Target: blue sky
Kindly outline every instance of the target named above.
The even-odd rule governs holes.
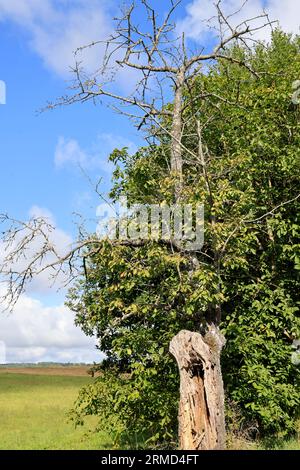
[[[76,47],[99,38],[103,39],[109,34],[118,2],[111,0],[0,0],[0,79],[6,83],[6,105],[0,105],[0,155],[1,161],[0,184],[0,212],[7,212],[25,221],[31,213],[47,214],[55,223],[59,231],[59,241],[66,244],[74,235],[72,212],[80,212],[87,216],[94,216],[97,199],[86,178],[79,167],[79,163],[94,181],[102,177],[104,193],[109,189],[111,168],[107,163],[107,155],[116,147],[129,146],[132,152],[142,141],[133,127],[124,117],[115,114],[105,106],[95,106],[90,103],[57,109],[51,112],[37,113],[47,102],[65,93],[70,78],[69,67],[72,63],[72,52]],[[70,360],[98,360],[99,354],[94,351],[93,341],[84,337],[72,324],[73,316],[63,305],[63,295],[47,288],[47,283],[44,278],[41,285],[36,285],[21,299],[16,311],[12,316],[0,315],[0,359],[5,344],[7,361]],[[193,44],[202,44],[209,39],[200,22],[201,18],[210,16],[212,4],[209,0],[183,1],[177,17],[179,28],[185,30]],[[298,0],[249,0],[243,14],[245,19],[259,12],[262,6],[267,6],[273,18],[279,19],[284,29],[295,32],[299,31],[300,6]],[[117,82],[120,91],[126,93],[130,79],[126,75]],[[224,0],[224,8],[233,10],[241,4],[241,0]],[[97,53],[91,53],[86,58],[87,67],[93,67],[98,61]],[[154,0],[153,4],[162,14],[168,2]]]
[[[67,66],[65,74],[58,74],[46,65],[39,55],[30,47],[26,33],[12,22],[6,21],[1,24],[1,43],[6,46],[0,49],[1,79],[5,81],[7,90],[6,105],[0,107],[1,126],[0,131],[1,172],[0,177],[0,208],[23,218],[27,217],[29,208],[34,205],[46,208],[55,214],[57,223],[70,231],[71,212],[84,209],[90,187],[74,161],[59,166],[55,164],[55,153],[60,139],[69,140],[76,140],[83,153],[93,153],[93,157],[100,161],[91,168],[86,168],[89,174],[95,178],[101,175],[105,183],[104,190],[108,188],[109,172],[100,170],[105,164],[107,153],[112,150],[114,141],[112,130],[117,128],[119,132],[115,137],[115,142],[129,143],[136,138],[134,130],[119,116],[113,115],[111,111],[103,106],[96,107],[89,103],[83,106],[79,105],[48,111],[41,114],[36,112],[46,105],[47,100],[53,99],[65,93],[68,78]]]

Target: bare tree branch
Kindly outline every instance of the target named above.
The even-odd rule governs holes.
[[[161,18],[152,6],[149,0],[141,0],[137,3],[133,2],[123,10],[121,17],[116,19],[116,27],[114,33],[105,41],[95,41],[79,48],[75,52],[76,63],[73,69],[74,81],[70,88],[70,94],[48,105],[48,109],[79,102],[108,100],[116,111],[134,119],[139,130],[148,126],[149,132],[154,139],[169,139],[169,152],[164,152],[168,167],[176,182],[174,196],[175,201],[181,201],[184,176],[184,163],[197,162],[206,181],[208,193],[212,199],[212,193],[206,170],[207,162],[203,147],[201,134],[204,123],[200,123],[196,112],[185,120],[185,111],[189,106],[193,107],[198,100],[210,100],[219,113],[219,104],[239,105],[204,89],[196,96],[192,93],[188,94],[192,83],[202,72],[203,63],[211,64],[217,61],[225,61],[236,64],[257,78],[261,75],[244,59],[236,58],[232,46],[238,44],[245,45],[253,33],[267,25],[272,25],[266,13],[247,20],[235,27],[230,24],[235,13],[226,16],[222,11],[220,0],[216,3],[216,18],[218,26],[218,43],[210,53],[204,53],[202,48],[200,53],[193,54],[189,51],[184,32],[179,38],[172,18],[183,0],[171,0],[166,14]],[[101,249],[104,242],[95,235],[88,235],[83,229],[79,228],[77,241],[62,254],[58,252],[50,235],[55,229],[50,223],[42,219],[37,218],[25,223],[10,218],[6,215],[1,215],[0,223],[8,225],[2,238],[2,245],[5,251],[4,258],[0,270],[0,276],[9,288],[7,298],[12,306],[25,290],[28,282],[35,277],[48,270],[54,280],[59,274],[64,273],[69,280],[75,279],[83,270],[87,272],[86,260]],[[96,46],[104,47],[103,63],[94,74],[87,74],[78,59],[79,53]],[[133,93],[127,94],[118,93],[115,80],[121,69],[135,70],[138,75]],[[138,27],[135,14],[139,5],[146,10],[146,27]],[[185,142],[186,137],[194,130],[198,145],[194,152]],[[119,245],[135,247],[142,246],[143,241],[117,241]],[[168,245],[172,250],[182,250],[175,240],[158,242]],[[38,246],[33,250],[33,245],[38,239]],[[256,221],[243,221],[247,223]]]

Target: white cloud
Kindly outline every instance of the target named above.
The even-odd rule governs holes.
[[[79,47],[95,41],[107,38],[111,30],[111,23],[107,14],[107,1],[99,0],[75,0],[71,2],[64,0],[0,0],[0,21],[10,20],[22,28],[28,34],[30,47],[43,59],[45,65],[54,72],[64,77],[68,74],[69,68],[74,65],[73,52]],[[93,72],[99,65],[102,54],[98,46],[84,51],[79,57],[86,69]]]
[[[250,0],[243,6],[244,0],[222,0],[222,11],[227,15],[238,12],[230,18],[230,22],[234,27],[246,20],[257,16],[263,13],[264,8],[272,21],[279,21],[280,25],[286,32],[299,33],[299,27],[300,7],[299,0]],[[216,15],[216,9],[212,0],[194,0],[186,6],[186,16],[182,21],[178,22],[178,31],[185,31],[187,37],[203,43],[212,35],[214,35],[213,31],[208,27],[207,21]],[[271,31],[268,27],[257,32],[255,38],[263,40],[269,40]],[[252,23],[252,26],[262,25],[264,21],[259,19]],[[216,20],[211,20],[210,27],[216,26]]]
[[[6,363],[6,347],[4,342],[2,341],[0,341],[0,364]]]
[[[52,281],[49,277],[49,273],[45,271],[34,279],[26,290],[26,294],[21,295],[12,313],[3,312],[0,307],[0,362],[39,362],[43,361],[72,362],[87,362],[100,361],[103,355],[95,349],[95,340],[86,336],[74,323],[74,314],[58,299],[55,305],[46,305],[44,300],[39,300],[34,296],[41,293],[43,298],[53,300],[53,292]],[[57,252],[62,255],[67,251],[72,242],[71,236],[57,226],[54,216],[48,209],[37,206],[32,206],[29,212],[29,217],[44,217],[55,229],[47,233],[49,239],[56,248]],[[21,270],[40,248],[43,240],[37,237],[32,243],[26,255],[27,259],[22,259],[13,267],[17,270]],[[5,254],[5,245],[0,243],[0,264]],[[60,287],[65,280],[62,274],[57,280],[55,286]],[[0,299],[5,295],[4,286],[0,285]],[[47,264],[51,259],[46,257],[43,263]]]
[[[89,157],[86,152],[82,150],[77,140],[71,139],[67,139],[63,137],[60,137],[57,144],[55,152],[55,164],[57,168],[62,167],[69,164],[75,165],[86,166],[90,158]]]
[[[55,223],[53,213],[52,215],[51,211],[46,208],[43,208],[39,206],[35,205],[31,207],[29,211],[29,216],[32,217],[42,217],[48,220],[49,220],[49,222],[54,224]]]
[[[0,313],[0,346],[2,343],[2,362],[4,355],[4,344],[6,352],[6,362],[36,362],[47,361],[70,362],[87,362],[100,361],[103,356],[95,348],[95,339],[86,336],[79,328],[74,325],[74,315],[65,305],[60,305],[52,307],[45,306],[42,302],[27,295],[22,295],[13,313],[9,314],[4,313]]]
[[[0,5],[0,18],[4,18],[9,17],[14,21],[20,24],[29,24],[34,21],[35,16],[40,16],[44,21],[48,17],[52,17],[54,13],[51,4],[50,0],[10,0],[9,2],[5,0],[1,0]]]
[[[278,20],[280,25],[285,31],[295,33],[300,33],[300,7],[299,0],[269,0],[267,3],[267,10],[270,14],[271,18]]]
[[[68,167],[76,165],[87,170],[101,170],[107,173],[112,173],[113,165],[108,161],[108,157],[115,148],[119,148],[128,147],[130,153],[134,154],[137,150],[136,145],[128,139],[121,136],[105,133],[100,133],[97,137],[95,141],[89,149],[83,149],[77,140],[60,137],[55,150],[54,160],[56,168]]]

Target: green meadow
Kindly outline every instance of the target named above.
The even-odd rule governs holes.
[[[97,420],[93,417],[86,420],[85,426],[75,429],[74,424],[68,421],[67,413],[72,406],[80,388],[93,380],[89,377],[70,375],[41,375],[27,370],[27,373],[0,372],[0,450],[90,450],[102,450],[112,448],[112,441],[110,437],[105,431],[105,423],[103,432],[93,433]],[[244,440],[234,439],[230,444],[229,449],[249,450],[266,449],[300,450],[300,442],[297,438],[289,440],[269,440],[269,442],[248,442]],[[71,370],[67,370],[68,374],[75,373]]]
[[[80,388],[93,379],[87,377],[20,374],[1,372],[0,377],[0,450],[28,450],[33,449],[37,450],[72,449],[106,449],[111,447],[111,440],[106,433],[90,433],[95,425],[95,420],[91,419],[85,426],[75,429],[73,424],[67,421],[67,413],[71,408]]]

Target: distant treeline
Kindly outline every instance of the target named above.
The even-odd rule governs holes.
[[[39,362],[37,363],[12,363],[0,364],[0,368],[10,368],[14,367],[18,368],[20,367],[24,368],[28,367],[32,368],[33,367],[70,367],[75,366],[73,367],[84,366],[92,366],[92,364],[80,363],[73,363],[71,362],[67,363],[47,362]]]

